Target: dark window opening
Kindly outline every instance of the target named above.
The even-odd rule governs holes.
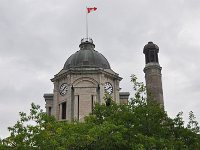
[[[155,56],[156,58],[156,62],[158,62],[158,56],[157,52]]]
[[[146,56],[146,64],[149,63],[149,58],[150,57]]]
[[[49,107],[48,110],[48,115],[51,116],[51,107]]]
[[[61,119],[60,116],[60,108],[61,110],[60,106],[61,107],[60,103],[58,107],[59,111],[59,115],[58,118]]]
[[[155,58],[154,51],[150,51],[150,60],[151,62],[155,62]]]
[[[78,96],[78,112],[77,117],[79,121],[79,94]]]
[[[62,119],[66,119],[66,102],[62,103],[62,117],[61,115]]]
[[[94,104],[94,95],[91,95],[91,108],[93,114]]]

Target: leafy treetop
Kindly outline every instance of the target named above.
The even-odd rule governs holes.
[[[0,150],[28,150],[67,150],[65,149],[74,150],[105,150],[125,149],[144,150],[181,150],[200,149],[200,139],[198,122],[196,121],[193,112],[189,112],[189,121],[187,127],[184,127],[184,122],[182,118],[182,111],[173,119],[168,116],[163,107],[153,101],[147,100],[145,87],[142,82],[137,82],[137,78],[133,75],[131,79],[135,92],[135,96],[133,97],[128,105],[120,105],[113,102],[111,97],[106,94],[104,98],[106,103],[101,105],[96,104],[93,111],[89,116],[85,117],[85,122],[76,122],[78,121],[69,122],[58,121],[52,116],[48,116],[42,111],[39,105],[31,104],[30,114],[22,113],[24,112],[19,113],[20,118],[14,126],[8,128],[10,132],[10,136],[4,139],[0,140]]]

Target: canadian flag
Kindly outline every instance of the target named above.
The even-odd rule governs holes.
[[[98,9],[95,7],[91,8],[87,8],[87,12],[89,13],[93,11],[96,11]]]

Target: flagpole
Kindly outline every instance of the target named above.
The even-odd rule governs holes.
[[[86,38],[88,41],[88,11],[86,6]]]

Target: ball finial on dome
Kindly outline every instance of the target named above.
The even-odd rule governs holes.
[[[81,50],[88,50],[89,49],[94,50],[95,46],[93,43],[93,40],[90,38],[85,38],[81,39],[81,44],[79,46]]]

